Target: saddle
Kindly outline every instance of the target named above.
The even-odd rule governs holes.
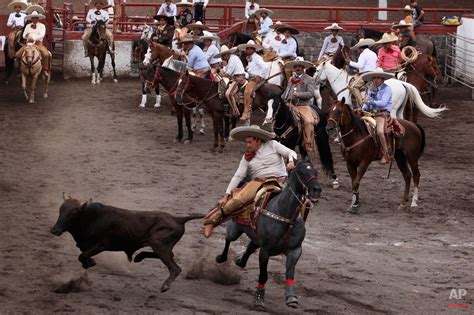
[[[375,116],[379,115],[385,117],[385,128],[384,133],[387,145],[390,147],[392,142],[395,147],[398,147],[401,143],[401,141],[405,133],[405,128],[400,124],[398,120],[394,118],[390,115],[386,113],[376,113]],[[372,113],[368,113],[364,112],[364,114],[361,118],[364,123],[365,123],[370,136],[378,143],[379,141],[377,134],[376,127],[376,122]],[[381,150],[378,157],[381,158],[383,154]]]

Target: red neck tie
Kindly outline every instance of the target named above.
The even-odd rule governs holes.
[[[245,158],[247,162],[248,160],[248,162],[252,160],[255,157],[256,153],[251,151],[246,151],[245,154]]]

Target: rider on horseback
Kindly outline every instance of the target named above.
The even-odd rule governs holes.
[[[372,81],[367,93],[367,97],[362,108],[365,111],[371,111],[375,113],[377,134],[383,150],[383,157],[380,163],[385,164],[389,162],[391,158],[389,152],[387,143],[385,137],[385,126],[387,118],[389,117],[392,109],[392,92],[390,87],[383,82],[386,80],[394,77],[393,73],[385,73],[380,67],[371,72],[367,72],[361,76],[364,81]]]
[[[373,71],[376,67],[377,59],[377,55],[369,48],[375,43],[373,39],[360,39],[358,43],[351,48],[351,50],[359,49],[358,50],[360,54],[357,62],[350,61],[349,65],[354,68],[358,69],[358,73],[354,75],[353,81],[349,84],[349,88],[351,92],[355,97],[359,108],[363,103],[363,99],[360,90],[364,85],[364,81],[362,80],[361,75],[366,72]]]
[[[416,38],[416,36],[411,23],[404,22],[406,21],[402,19],[399,23],[392,26],[392,29],[399,33],[400,38],[400,49],[402,49],[407,46],[417,47]]]
[[[8,9],[15,11],[10,14],[7,23],[7,27],[11,28],[11,31],[8,36],[8,46],[9,50],[10,58],[14,58],[15,48],[15,43],[20,40],[20,35],[22,30],[25,25],[25,19],[26,15],[23,11],[27,8],[27,4],[22,1],[13,1],[7,5]]]
[[[91,0],[90,4],[94,4],[95,8],[90,9],[86,17],[86,22],[93,26],[96,22],[100,21],[104,21],[106,24],[109,20],[109,15],[107,11],[103,7],[108,5],[108,0]],[[84,48],[85,53],[85,57],[89,57],[87,45],[87,41],[88,41],[92,31],[92,27],[87,28],[82,37]],[[113,54],[113,50],[111,47],[113,40],[113,36],[109,29],[105,29],[105,36],[108,46],[109,51]]]
[[[173,27],[174,17],[169,17],[165,15],[155,15],[154,18],[158,25],[155,27],[153,27],[153,32],[151,36],[151,40],[158,43],[166,46],[170,48],[172,47],[172,42],[174,34],[174,25]]]
[[[247,121],[249,117],[249,113],[251,106],[252,96],[258,84],[263,80],[267,78],[269,70],[262,57],[257,54],[257,50],[262,50],[262,47],[254,43],[251,39],[247,44],[242,44],[238,46],[238,49],[245,52],[248,62],[249,60],[247,71],[249,75],[249,81],[245,88],[244,95],[244,108],[243,113],[240,119],[242,121]]]
[[[298,47],[296,39],[292,36],[299,34],[298,30],[292,27],[286,26],[281,26],[275,29],[279,33],[283,33],[284,37],[277,51],[278,56],[282,59],[284,64],[286,64],[293,60],[297,57],[297,47]],[[292,68],[286,66],[284,70],[287,82],[290,80],[292,73]]]
[[[178,22],[179,26],[184,27],[190,23],[191,23],[193,19],[193,15],[190,9],[193,5],[191,2],[186,2],[188,1],[184,0],[176,4],[177,7],[181,7],[176,17],[176,21]]]
[[[344,42],[342,37],[338,35],[339,31],[344,29],[341,27],[336,23],[333,23],[332,25],[325,28],[325,30],[329,30],[332,34],[328,36],[325,38],[318,59],[319,61],[324,55],[331,56],[335,54],[340,45],[344,46]]]
[[[313,103],[315,84],[314,79],[305,73],[304,69],[315,66],[313,64],[302,59],[297,58],[297,60],[288,63],[284,66],[295,72],[294,76],[289,81],[288,85],[282,97],[288,105],[291,108],[296,110],[303,124],[304,128],[303,130],[305,150],[309,152],[313,150],[314,134],[314,126],[316,122],[315,112],[310,108]]]
[[[195,40],[192,36],[188,34],[177,44],[182,44],[183,48],[183,51],[187,54],[188,58],[188,62],[187,67],[194,72],[196,76],[201,78],[208,79],[211,77],[211,69],[207,57],[201,49],[196,45],[194,45]]]
[[[220,64],[222,61],[219,57],[215,57],[215,55],[219,53],[219,49],[217,47],[214,43],[214,41],[217,42],[221,39],[215,36],[203,36],[199,39],[204,43],[203,53],[204,52],[208,59],[207,59],[210,65],[213,72],[214,74],[217,69],[218,69]]]
[[[275,52],[277,52],[278,51],[282,41],[283,37],[279,32],[277,29],[282,26],[286,26],[280,21],[277,21],[276,23],[270,26],[271,31],[265,37],[262,42],[262,46],[266,51],[271,50]]]
[[[273,13],[274,12],[270,10],[265,8],[262,8],[256,11],[255,10],[255,14],[259,19],[260,17],[260,30],[257,31],[257,34],[263,37],[264,37],[271,31],[270,27],[273,23],[272,19],[270,17]]]
[[[284,159],[288,160],[287,168],[290,169],[294,168],[294,161],[297,157],[296,152],[273,140],[274,134],[264,130],[257,126],[251,126],[249,127],[239,127],[232,130],[231,137],[236,140],[245,142],[247,150],[241,160],[238,168],[227,188],[226,193],[222,199],[218,202],[218,211],[213,212],[205,221],[204,233],[205,237],[210,237],[215,226],[219,225],[225,217],[230,215],[237,210],[254,201],[257,192],[264,182],[270,179],[274,179],[281,183],[285,183],[288,175],[285,165]],[[247,173],[251,176],[251,181],[247,182],[240,190],[235,190],[241,181],[246,177]]]
[[[392,33],[384,33],[382,37],[379,41],[375,42],[376,45],[384,45],[378,50],[377,66],[388,72],[396,72],[399,67],[399,62],[401,59],[401,53],[399,47],[394,43],[398,40],[397,36]]]

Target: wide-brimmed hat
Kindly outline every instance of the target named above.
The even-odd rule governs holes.
[[[278,28],[282,26],[287,26],[287,25],[282,23],[281,21],[277,21],[277,22],[273,24],[270,26],[268,27],[272,29]]]
[[[361,48],[359,47],[369,46],[369,47],[374,45],[375,43],[376,42],[372,39],[368,38],[363,38],[359,39],[358,43],[354,45],[354,46],[350,48],[351,50]]]
[[[382,68],[377,68],[373,71],[369,72],[367,72],[361,75],[361,78],[365,81],[370,81],[374,78],[376,77],[380,77],[384,79],[384,80],[389,79],[394,77],[394,74],[392,73],[384,72]]]
[[[408,23],[404,20],[402,20],[397,24],[392,25],[392,29],[402,28],[405,27],[409,27],[413,25],[412,23]]]
[[[306,61],[301,57],[296,57],[296,59],[285,64],[284,68],[291,68],[291,70],[294,66],[299,65],[303,66],[306,69],[314,66],[315,65],[308,61]]]
[[[237,51],[237,47],[231,48],[225,45],[222,45],[220,49],[220,52],[214,55],[214,58],[218,58],[225,54],[232,54],[236,52]]]
[[[188,2],[187,0],[184,0],[175,4],[177,6],[193,6],[193,3]]]
[[[8,9],[13,11],[15,7],[16,6],[20,6],[22,11],[26,9],[28,5],[25,2],[21,1],[11,1],[7,6]]]
[[[379,41],[375,42],[375,44],[383,44],[395,42],[399,39],[398,38],[395,34],[391,33],[384,33],[382,37]]]
[[[186,27],[190,30],[197,28],[203,29],[204,30],[208,30],[209,28],[209,27],[201,23],[203,22],[199,21],[195,23],[193,23],[187,24]]]
[[[254,40],[249,40],[246,44],[242,44],[238,45],[238,50],[243,51],[247,50],[245,49],[248,48],[253,48],[257,50],[258,51],[263,49],[263,47],[255,43]]]
[[[325,28],[325,30],[342,30],[344,29],[337,24],[338,23],[333,23],[332,25]]]
[[[269,16],[273,15],[273,11],[265,8],[261,8],[257,10],[253,13],[257,16],[258,16],[262,13],[267,13],[268,17]]]
[[[230,133],[231,138],[236,140],[238,141],[242,141],[244,142],[247,137],[255,137],[260,139],[264,141],[272,140],[275,136],[275,134],[273,133],[260,128],[258,125],[252,125],[250,126],[243,126],[232,129]]]
[[[207,39],[207,40],[216,41],[220,41],[220,38],[216,36],[206,35],[207,36],[202,36],[200,37],[200,41],[203,41]]]
[[[282,25],[275,28],[275,30],[279,33],[283,33],[289,30],[292,35],[296,35],[300,33],[299,32],[296,28],[286,25]]]
[[[174,17],[172,16],[170,17],[166,15],[160,14],[161,15],[157,15],[153,16],[153,18],[155,21],[159,21],[160,19],[164,19],[168,22],[166,23],[172,24],[174,21]]]
[[[405,11],[414,11],[413,7],[412,9],[411,6],[407,4],[402,10]]]
[[[40,14],[45,14],[45,10],[42,6],[34,4],[33,5],[29,5],[26,9],[25,12],[27,15],[30,14],[35,11]]]
[[[106,0],[90,0],[90,5],[96,5],[94,4],[98,2],[100,3],[104,6],[107,6],[108,5],[108,1]]]
[[[177,44],[181,44],[193,42],[193,43],[197,41],[198,41],[198,39],[189,34],[186,34],[181,41],[178,41]]]
[[[27,15],[25,18],[27,20],[29,20],[33,18],[44,19],[45,17],[45,15],[41,14],[36,11],[31,12],[33,13]]]

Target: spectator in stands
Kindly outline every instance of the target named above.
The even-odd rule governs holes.
[[[413,16],[413,25],[415,28],[420,26],[423,24],[425,12],[424,12],[422,7],[418,4],[416,0],[411,0],[410,3],[410,5],[413,10],[412,14]]]
[[[360,39],[358,43],[351,48],[351,50],[357,50],[360,54],[357,62],[350,61],[349,65],[354,68],[358,69],[358,73],[354,75],[354,80],[349,84],[349,88],[352,93],[355,97],[358,104],[360,108],[364,102],[360,90],[361,87],[364,86],[364,82],[361,77],[362,74],[368,72],[376,70],[377,59],[377,55],[369,48],[375,44],[374,39]]]
[[[156,15],[165,15],[169,17],[173,17],[177,15],[177,9],[176,5],[172,3],[172,0],[165,0],[165,1],[160,7]]]
[[[209,0],[193,0],[193,3],[195,11],[194,14],[195,18],[195,22],[196,22],[200,21],[204,23],[204,21],[205,11],[208,5]]]
[[[403,9],[404,13],[404,19],[406,23],[413,23],[413,13],[414,9],[412,9],[410,5],[406,5]]]
[[[108,0],[91,0],[90,4],[95,7],[90,9],[86,17],[87,23],[91,26],[86,29],[82,37],[83,42],[85,51],[85,57],[88,57],[87,41],[92,31],[92,27],[96,22],[101,20],[105,22],[109,22],[109,15],[107,11],[102,8],[108,4]],[[113,39],[112,33],[107,28],[106,31],[105,36],[109,46],[110,52],[114,52],[113,51],[110,45],[112,43]]]
[[[395,44],[398,38],[395,34],[391,33],[384,33],[382,37],[379,41],[375,42],[376,45],[384,45],[378,50],[378,55],[376,67],[382,68],[386,72],[394,72],[398,70],[399,61],[401,60],[401,52],[399,47]]]
[[[282,38],[283,36],[276,30],[280,27],[285,25],[280,21],[277,21],[276,23],[271,26],[270,27],[270,31],[264,39],[262,45],[265,50],[270,50],[276,52],[278,51],[281,44]]]
[[[318,59],[322,59],[323,55],[331,56],[335,54],[339,46],[340,45],[344,45],[344,42],[342,37],[338,35],[340,30],[344,29],[337,24],[338,23],[333,23],[332,25],[325,28],[325,30],[329,30],[332,34],[328,36],[324,39],[323,45],[319,55]]]
[[[256,0],[248,0],[246,1],[245,14],[245,18],[247,19],[256,12],[260,8],[259,5]]]
[[[206,55],[208,59],[207,59],[211,67],[211,71],[215,72],[219,67],[221,62],[222,62],[221,58],[215,57],[215,55],[219,53],[219,49],[217,47],[213,42],[214,40],[215,42],[219,41],[219,38],[214,36],[203,36],[199,39],[203,42],[204,46],[203,51]]]
[[[259,28],[258,22],[256,18],[255,14],[252,14],[243,22],[242,27],[242,33],[249,35],[253,35],[252,34],[257,32]]]
[[[263,8],[259,9],[260,10],[255,11],[255,15],[258,17],[256,18],[260,17],[260,29],[257,34],[263,37],[264,37],[271,31],[270,27],[273,23],[272,19],[270,17],[273,13],[271,10]]]
[[[194,5],[186,0],[183,0],[175,5],[179,8],[179,10],[176,18],[179,25],[179,26],[183,27],[191,23],[193,19],[192,11],[189,9]]]
[[[198,46],[194,45],[195,40],[192,36],[188,34],[177,44],[183,44],[183,51],[187,54],[188,58],[188,65],[187,63],[188,68],[194,72],[197,77],[208,79],[211,77],[211,71],[210,66],[207,60],[208,58],[202,50]]]

